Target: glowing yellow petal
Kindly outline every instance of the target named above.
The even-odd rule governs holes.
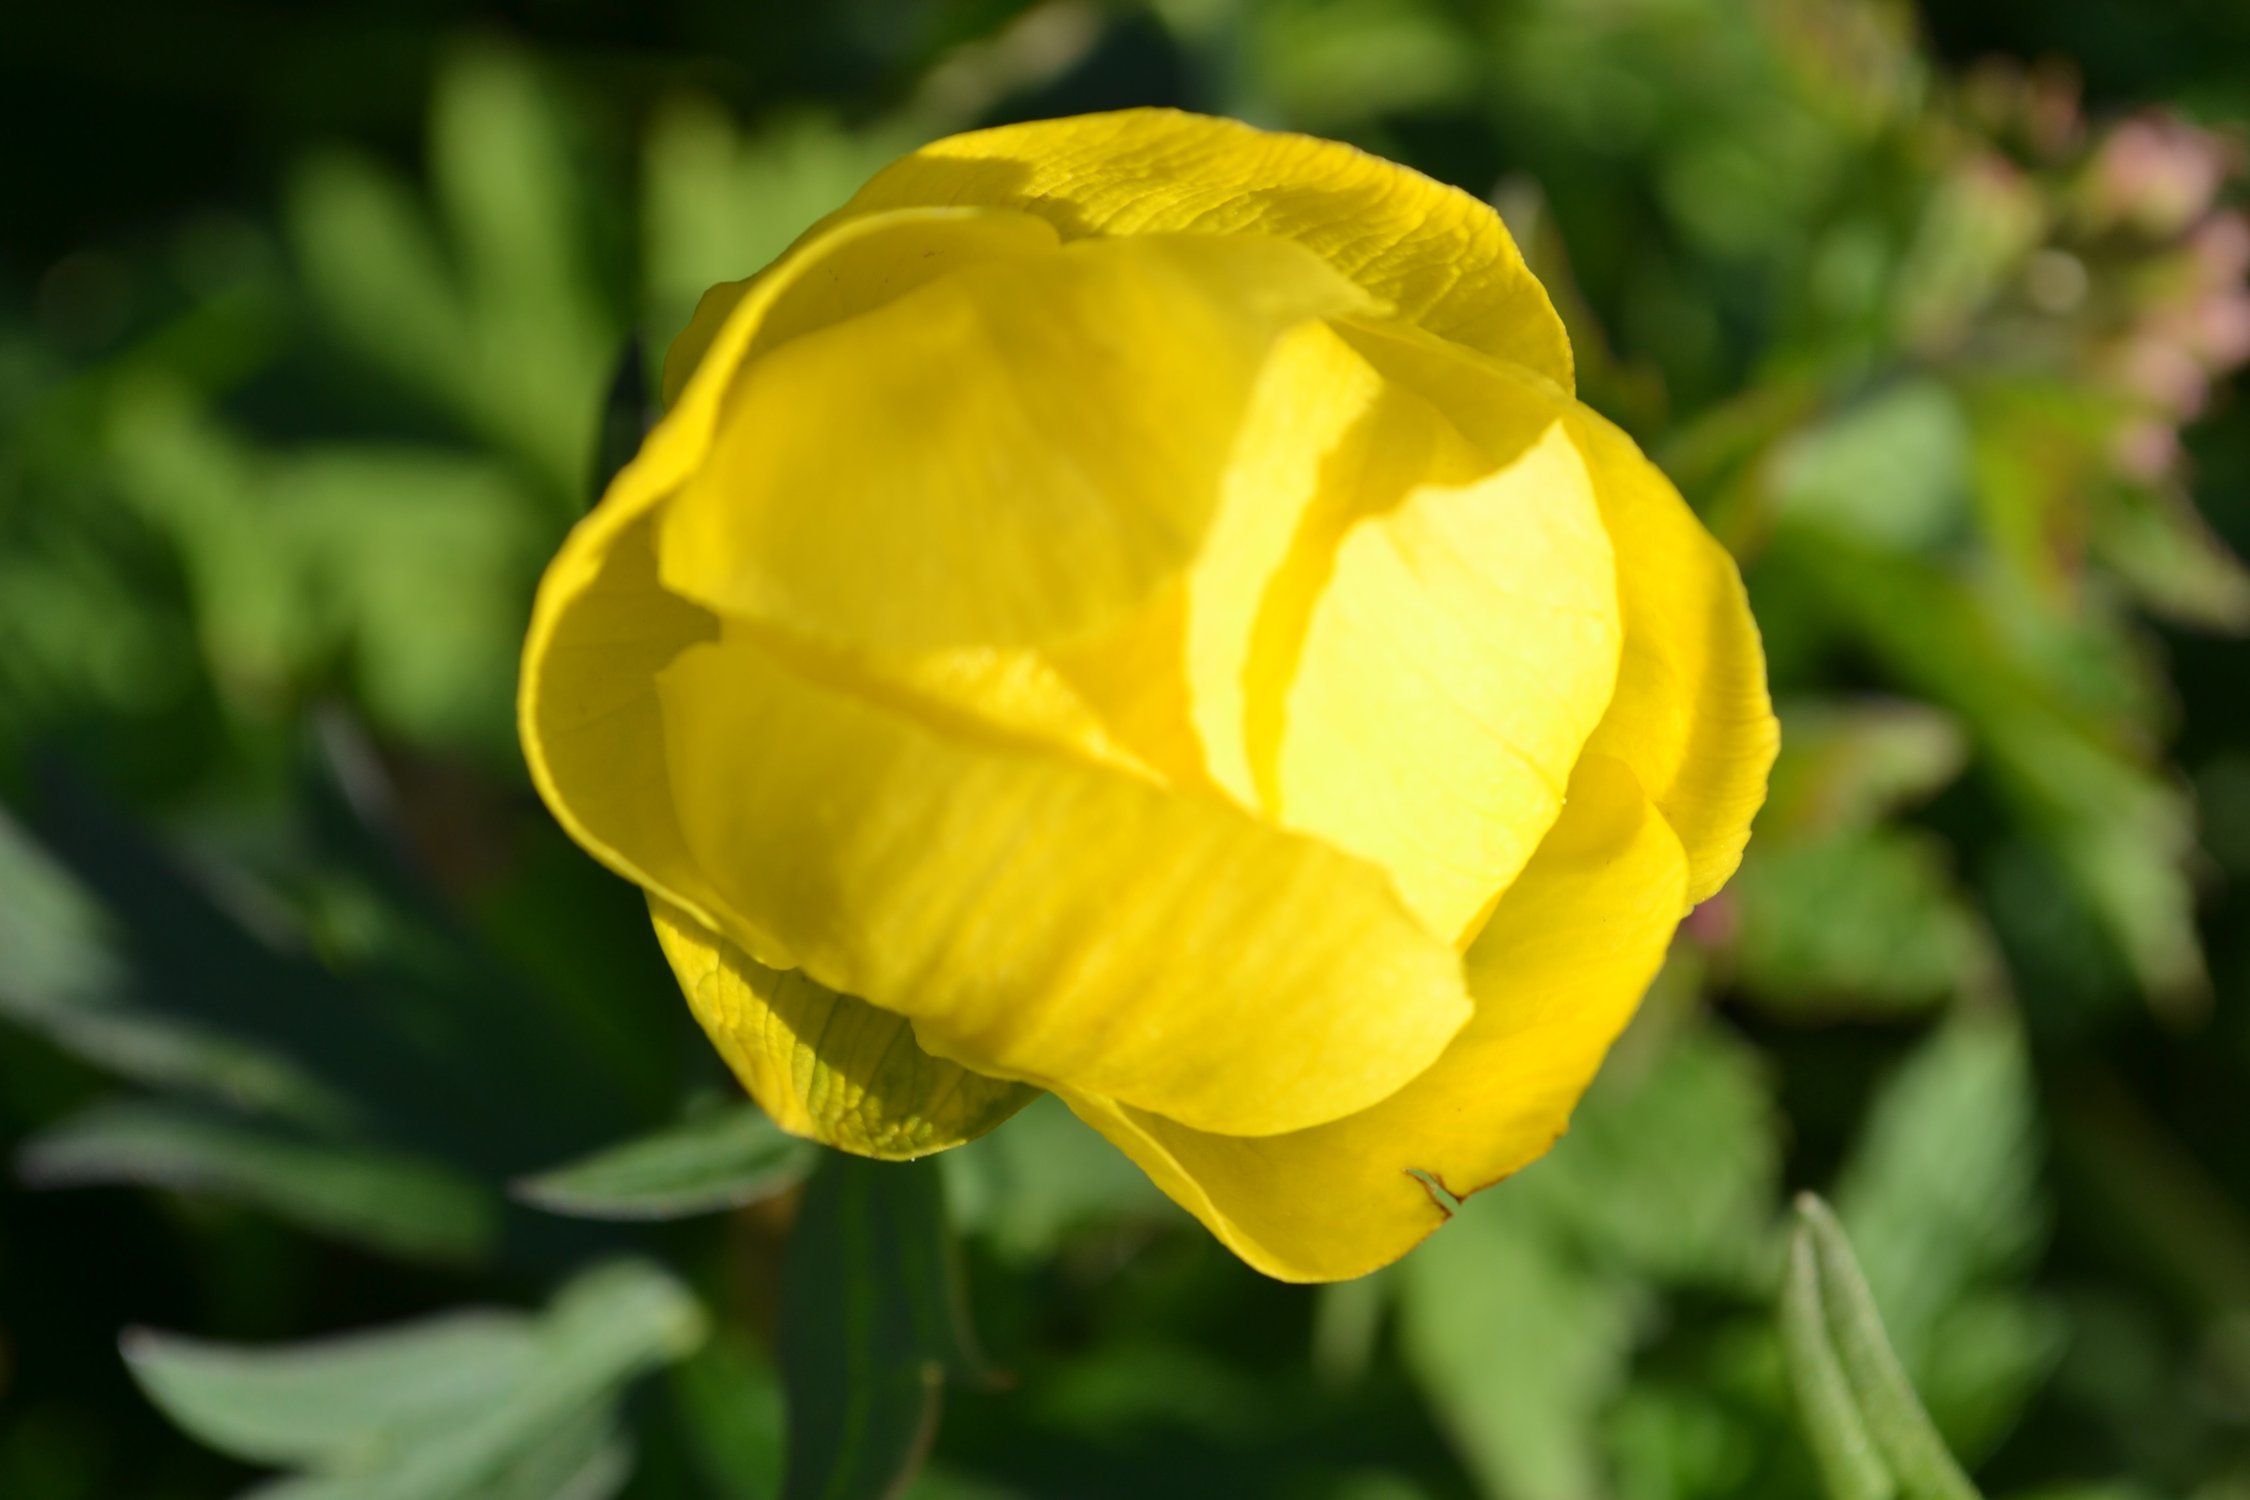
[[[1394,505],[1415,485],[1474,477],[1492,468],[1491,461],[1444,446],[1450,431],[1429,405],[1385,379],[1330,326],[1304,324],[1279,340],[1259,380],[1227,471],[1218,515],[1187,581],[1184,621],[1188,706],[1210,776],[1243,806],[1270,806],[1272,763],[1286,688],[1314,601],[1330,570],[1336,545],[1353,519]],[[1252,737],[1259,741],[1254,771]]]
[[[1057,234],[1044,220],[1025,214],[968,208],[922,208],[871,217],[876,233],[839,233],[842,224],[809,233],[774,265],[742,280],[718,284],[704,293],[687,325],[668,349],[663,373],[666,404],[676,404],[705,355],[716,346],[740,302],[771,279],[782,283],[744,339],[729,346],[722,364],[728,369],[797,335],[873,310],[967,264],[1047,253],[1057,247]],[[817,261],[817,274],[803,274],[807,260]]]
[[[715,926],[719,898],[687,853],[673,809],[655,675],[686,646],[718,636],[721,626],[709,612],[666,591],[659,583],[654,531],[656,512],[703,463],[734,372],[747,353],[839,306],[837,286],[850,285],[861,308],[911,279],[870,274],[889,264],[952,266],[1053,244],[1051,231],[1025,216],[967,210],[915,210],[858,219],[807,239],[732,300],[677,401],[591,513],[572,530],[542,578],[526,640],[519,684],[519,732],[534,783],[560,823],[603,864]],[[761,961],[785,967],[792,962],[783,943],[737,919],[732,932]]]
[[[697,1019],[752,1097],[785,1131],[861,1155],[894,1160],[911,1159],[969,1141],[995,1127],[1038,1094],[1030,1086],[980,1075],[921,1051],[905,1018],[824,988],[800,972],[768,969],[670,903],[652,897],[650,910],[658,938]]]
[[[1573,779],[1566,809],[1467,955],[1477,1013],[1435,1066],[1371,1109],[1313,1129],[1252,1140],[1211,1133],[1080,1090],[1058,1091],[1070,1106],[1141,1165],[1156,1182],[1250,1264],[1282,1280],[1321,1281],[1355,1277],[1395,1260],[1444,1221],[1447,1212],[1412,1173],[1421,1172],[1458,1197],[1488,1186],[1541,1156],[1563,1132],[1573,1108],[1659,966],[1681,913],[1686,867],[1680,844],[1621,764],[1589,756]]]
[[[1117,621],[1188,564],[1207,525],[1239,416],[1272,337],[1302,319],[1366,304],[1365,297],[1304,249],[1275,239],[1160,236],[1079,243],[1047,254],[989,258],[855,316],[786,339],[741,366],[713,449],[667,510],[660,538],[661,572],[667,587],[729,615],[767,621],[827,640],[904,652],[974,644],[1025,645],[1083,634]]]
[[[1421,327],[1490,354],[1520,362],[1568,389],[1572,362],[1563,326],[1494,210],[1473,196],[1346,145],[1168,110],[1137,109],[990,129],[940,140],[892,164],[870,181],[837,217],[914,205],[973,204],[1027,211],[1047,218],[1067,238],[1176,232],[1270,235],[1301,242]]]
[[[1214,1129],[1260,1135],[1337,1117],[1379,1099],[1434,1060],[1469,1011],[1457,957],[1401,908],[1380,871],[1317,843],[1276,831],[1216,799],[1182,796],[1113,769],[877,701],[859,684],[743,640],[695,647],[659,676],[679,825],[728,912],[780,937],[815,979],[913,1018],[923,1048],[987,1074],[1046,1084],[1059,1078]]]
[[[1779,726],[1771,708],[1760,636],[1733,560],[1701,524],[1670,482],[1615,426],[1582,408],[1572,426],[1592,470],[1605,521],[1616,544],[1626,638],[1616,692],[1588,747],[1629,763],[1683,843],[1691,866],[1686,900],[1699,903],[1722,887],[1738,865],[1779,747]]]
[[[1274,753],[1273,798],[1282,825],[1317,835],[1389,870],[1402,896],[1435,933],[1464,941],[1531,854],[1559,812],[1572,765],[1612,694],[1620,644],[1612,557],[1583,463],[1560,422],[1501,468],[1465,485],[1419,487],[1393,508],[1361,517],[1345,531],[1297,643]]]
[[[1624,637],[1615,694],[1586,748],[1626,761],[1682,840],[1691,866],[1690,904],[1713,894],[1736,868],[1779,744],[1759,637],[1736,567],[1659,470],[1617,429],[1582,404],[1566,404],[1567,425],[1594,478],[1594,494],[1615,550]],[[1481,442],[1513,440],[1514,413],[1554,390],[1529,372],[1394,327],[1355,324],[1346,332],[1388,375],[1421,391],[1467,434]]]

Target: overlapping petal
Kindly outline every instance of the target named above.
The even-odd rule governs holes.
[[[1524,365],[1568,389],[1572,373],[1568,340],[1549,300],[1494,211],[1475,197],[1342,144],[1169,110],[1135,109],[999,127],[936,141],[882,170],[830,221],[908,206],[969,204],[1020,210],[1049,219],[1066,238],[1175,232],[1279,237],[1304,244],[1418,325],[1444,337]]]
[[[845,319],[787,337],[745,364],[727,394],[718,439],[666,511],[659,554],[665,585],[722,613],[891,652],[1062,641],[1115,623],[1188,565],[1209,522],[1239,419],[1272,338],[1305,319],[1372,305],[1366,295],[1301,246],[1258,236],[1153,235],[986,258]]]
[[[1207,1128],[1255,1136],[1331,1119],[1379,1100],[1433,1061],[1469,1013],[1456,954],[1408,914],[1380,870],[1316,841],[1283,832],[1216,798],[1181,795],[1136,774],[909,709],[834,661],[826,671],[806,652],[739,636],[687,650],[659,675],[672,786],[689,849],[723,898],[718,929],[733,935],[729,912],[778,937],[815,979],[913,1018],[923,1047],[981,1072],[1050,1085],[1064,1079]]]
[[[1519,1170],[1549,1149],[1662,960],[1680,914],[1688,869],[1679,842],[1620,762],[1589,755],[1573,777],[1567,807],[1467,955],[1476,1014],[1437,1063],[1398,1093],[1365,1111],[1309,1130],[1252,1140],[1212,1133],[1079,1089],[1061,1091],[1064,1100],[1252,1266],[1284,1280],[1321,1281],[1357,1276],[1395,1260],[1444,1221],[1447,1213],[1417,1174],[1462,1197]]]
[[[1670,481],[1626,436],[1597,414],[1581,409],[1572,426],[1593,473],[1605,522],[1618,543],[1620,595],[1625,611],[1625,650],[1615,696],[1587,748],[1628,761],[1687,850],[1690,866],[1687,901],[1700,902],[1718,891],[1738,866],[1779,748],[1779,724],[1771,708],[1761,639],[1734,561],[1700,523]]]
[[[738,947],[661,898],[651,898],[651,915],[660,943],[698,1021],[753,1098],[786,1131],[861,1155],[894,1160],[911,1159],[969,1141],[995,1127],[1038,1094],[1028,1085],[983,1076],[922,1051],[906,1018],[827,989],[799,971],[780,971],[759,964]]]
[[[912,210],[861,218],[803,242],[757,280],[707,331],[709,350],[638,454],[615,478],[601,503],[572,530],[541,580],[523,654],[518,703],[519,733],[534,782],[562,825],[604,864],[715,927],[719,898],[686,849],[673,805],[654,679],[687,646],[719,636],[721,624],[710,612],[666,590],[659,580],[655,525],[658,511],[700,467],[709,452],[735,369],[761,340],[766,348],[847,305],[865,310],[911,287],[913,272],[883,271],[902,266],[951,268],[1053,242],[1050,231],[1023,216],[952,210]],[[792,961],[780,940],[737,920],[733,936],[761,961],[785,967]]]
[[[1626,761],[1684,844],[1691,866],[1690,905],[1714,893],[1738,865],[1779,744],[1760,639],[1736,566],[1671,484],[1622,432],[1580,403],[1566,403],[1566,425],[1592,476],[1602,522],[1615,550],[1624,635],[1615,692],[1586,749]],[[1513,442],[1524,412],[1560,395],[1535,374],[1393,325],[1352,325],[1352,337],[1392,376],[1423,392],[1469,435],[1482,441]]]

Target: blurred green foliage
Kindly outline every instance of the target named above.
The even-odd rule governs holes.
[[[782,1264],[804,1157],[743,1110],[657,959],[637,897],[569,848],[524,785],[510,726],[514,655],[537,568],[585,502],[621,346],[658,351],[706,285],[752,270],[900,148],[982,122],[1154,101],[1341,135],[1493,198],[1572,322],[1586,393],[1657,454],[1744,563],[1771,653],[1787,748],[1741,877],[1700,912],[1563,1144],[1388,1273],[1318,1292],[1259,1281],[1050,1101],[938,1166],[999,1386],[954,1382],[921,1499],[1174,1494],[1349,1500],[1686,1500],[1888,1491],[1798,1435],[1808,1390],[1874,1420],[1898,1388],[1858,1342],[1832,1244],[1788,1237],[1787,1194],[1828,1193],[1930,1424],[1989,1494],[2053,1500],[2242,1500],[2250,1470],[2250,577],[2250,424],[2228,378],[2250,352],[2250,230],[2237,210],[2250,106],[2250,12],[2226,3],[1813,0],[844,0],[827,5],[101,3],[0,14],[9,211],[0,246],[0,1131],[0,1496],[207,1500],[285,1470],[275,1496],[754,1500],[782,1492],[784,1369],[814,1382],[780,1312],[839,1293],[830,1267]],[[909,1362],[901,1408],[920,1413],[958,1333],[907,1319],[848,1357]],[[856,1210],[815,1180],[813,1218]]]

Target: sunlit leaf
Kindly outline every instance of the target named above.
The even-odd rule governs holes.
[[[127,1364],[149,1398],[191,1433],[247,1459],[295,1464],[306,1472],[257,1491],[266,1500],[599,1500],[623,1483],[628,1451],[614,1432],[614,1403],[629,1381],[692,1352],[706,1333],[702,1311],[676,1280],[646,1263],[620,1262],[586,1272],[563,1289],[544,1314],[468,1313],[305,1345],[258,1348],[220,1346],[143,1332],[127,1336]]]
[[[1801,1195],[1781,1313],[1792,1378],[1802,1420],[1835,1500],[1976,1500],[1978,1493],[1943,1444],[1890,1345],[1879,1314],[1841,1227],[1821,1199]]]
[[[1734,952],[1745,989],[1769,1012],[1790,1017],[1908,1013],[1930,1008],[1964,992],[1997,990],[2001,985],[1999,958],[1981,921],[1947,868],[1948,848],[1942,841],[1914,829],[1852,829],[1795,842],[1779,837],[1753,849],[1729,894],[1739,915]]]
[[[526,1379],[540,1348],[534,1319],[514,1312],[465,1310],[394,1328],[272,1348],[219,1344],[141,1329],[126,1334],[121,1345],[133,1378],[170,1419],[197,1440],[248,1463],[349,1469],[373,1464],[400,1435],[442,1430],[466,1411],[503,1396]]]
[[[1780,1169],[1775,1106],[1763,1059],[1726,1026],[1703,1023],[1669,1035],[1660,1000],[1651,999],[1551,1154],[1493,1195],[1551,1220],[1595,1260],[1669,1283],[1750,1289],[1764,1286]]]
[[[1622,1383],[1644,1295],[1632,1283],[1588,1268],[1556,1242],[1553,1229],[1532,1217],[1504,1191],[1473,1200],[1400,1266],[1400,1333],[1403,1355],[1439,1422],[1485,1494],[1500,1500],[1578,1500],[1601,1489],[1597,1414]]]

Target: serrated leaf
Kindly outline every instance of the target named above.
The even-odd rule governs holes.
[[[1963,993],[1996,991],[2002,983],[1999,958],[1978,915],[1952,880],[1946,843],[1917,829],[1851,828],[1800,841],[1776,839],[1753,849],[1731,891],[1739,918],[1734,954],[1745,990],[1768,1012],[1782,1016],[1892,1015],[1927,1010]]]
[[[497,1231],[499,1204],[482,1186],[428,1159],[319,1141],[180,1105],[127,1102],[98,1106],[49,1129],[24,1146],[17,1159],[18,1173],[28,1185],[45,1188],[124,1184],[162,1188],[264,1209],[301,1226],[395,1254],[443,1262],[475,1261],[489,1248]]]
[[[2037,1128],[2029,1067],[2017,1029],[1999,1020],[1966,1015],[1937,1030],[1885,1084],[1869,1110],[1859,1141],[1837,1180],[1835,1204],[1901,1350],[1917,1368],[1940,1315],[1979,1285],[2019,1269],[2043,1237],[2047,1215],[2037,1187]]]
[[[1657,1012],[1649,1010],[1582,1103],[1563,1141],[1507,1188],[1517,1211],[1543,1214],[1595,1257],[1662,1281],[1749,1289],[1770,1275],[1770,1228],[1778,1199],[1780,1156],[1777,1114],[1760,1056],[1723,1024],[1703,1024],[1674,1037],[1656,1034]],[[1638,1058],[1628,1055],[1645,1034],[1661,1048]]]
[[[956,1256],[945,1216],[942,1179],[934,1162],[884,1163],[830,1151],[822,1153],[792,1234],[784,1278],[784,1310],[779,1333],[780,1364],[788,1403],[788,1447],[782,1500],[874,1500],[898,1494],[920,1465],[935,1427],[945,1377],[989,1379],[969,1333]]]
[[[1800,1415],[1835,1500],[1979,1500],[1978,1492],[1945,1447],[1890,1344],[1875,1303],[1842,1228],[1824,1202],[1810,1193],[1799,1197],[1790,1271],[1782,1305],[1783,1336]]]
[[[722,1211],[770,1196],[797,1184],[811,1167],[816,1148],[785,1133],[756,1106],[742,1105],[634,1140],[518,1182],[513,1191],[520,1200],[556,1213],[599,1219],[669,1219]]]
[[[2085,648],[2042,655],[2021,641],[2008,612],[1976,589],[1970,579],[1928,560],[1876,548],[1831,529],[1800,525],[1775,534],[1766,563],[1798,576],[1904,686],[1959,713],[2023,826],[2042,843],[2154,1002],[2189,1005],[2208,988],[2185,865],[2193,844],[2192,816],[2181,792],[2147,764],[2110,703],[2099,713],[2079,702],[2067,669],[2089,655]]]

